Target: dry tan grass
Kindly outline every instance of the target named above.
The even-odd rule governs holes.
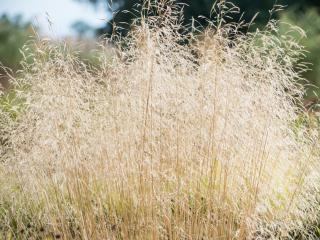
[[[27,107],[17,122],[6,127],[8,138],[4,147],[0,167],[0,224],[4,239],[39,239],[50,236],[67,239],[287,239],[297,236],[308,239],[316,238],[308,228],[308,224],[316,224],[317,197],[315,193],[319,178],[317,155],[317,137],[315,133],[295,124],[303,112],[300,106],[303,93],[299,74],[293,67],[304,51],[289,35],[277,36],[277,22],[270,22],[265,30],[244,35],[238,32],[239,24],[224,24],[221,18],[200,35],[181,35],[180,15],[176,6],[167,1],[148,8],[158,13],[157,17],[143,17],[136,22],[129,36],[121,40],[115,49],[116,53],[112,61],[101,58],[100,69],[91,69],[69,55],[66,47],[54,47],[47,41],[38,42],[33,64],[26,65],[22,77],[14,84],[28,86],[27,92],[17,92],[18,96],[26,99]],[[181,45],[186,39],[190,43]]]

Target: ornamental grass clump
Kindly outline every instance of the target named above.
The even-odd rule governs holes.
[[[200,32],[195,27],[188,30],[182,24],[181,7],[168,0],[143,5],[142,16],[133,22],[128,36],[114,39],[112,59],[101,57],[99,66],[94,68],[83,63],[70,53],[66,46],[55,46],[46,40],[34,42],[37,50],[32,56],[33,62],[25,65],[22,76],[14,82],[18,90],[22,85],[25,91],[17,91],[16,96],[25,101],[23,110],[10,124],[0,125],[6,135],[0,166],[0,231],[6,239],[36,239],[48,237],[68,239],[277,239],[316,238],[318,200],[317,187],[319,180],[317,132],[296,123],[304,113],[301,103],[304,92],[300,75],[304,68],[299,61],[305,51],[290,34],[278,35],[277,21],[270,21],[264,30],[244,34],[244,29],[250,26],[242,23],[229,24],[224,21],[238,9],[228,3],[219,3],[213,7],[212,14],[218,17],[208,20],[209,27]],[[107,51],[101,45],[101,52]]]

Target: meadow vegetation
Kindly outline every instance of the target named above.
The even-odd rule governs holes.
[[[305,61],[310,62],[309,68],[313,70],[305,72],[303,75],[310,83],[307,89],[306,95],[307,95],[309,99],[317,99],[319,94],[319,90],[320,62],[319,56],[320,52],[319,46],[320,36],[320,22],[319,11],[315,8],[310,8],[303,13],[299,12],[295,7],[281,13],[280,21],[284,23],[280,27],[280,31],[287,32],[289,27],[288,24],[297,25],[306,30],[306,37],[301,38],[301,44],[308,50]],[[299,35],[296,35],[297,39],[299,39]]]
[[[57,46],[45,39],[33,42],[34,53],[25,52],[25,63],[18,78],[11,78],[13,89],[1,97],[0,118],[0,239],[202,239],[318,239],[319,201],[319,150],[318,131],[305,123],[309,121],[302,104],[304,91],[302,74],[306,67],[300,61],[305,52],[294,36],[301,29],[291,28],[286,32],[280,32],[277,21],[271,20],[263,30],[243,34],[249,23],[226,23],[225,19],[239,10],[228,2],[217,3],[212,10],[213,19],[203,32],[193,29],[187,34],[182,22],[181,8],[168,0],[151,5],[146,3],[140,17],[135,20],[127,37],[112,38],[114,54],[99,54],[99,63],[93,67],[80,61],[65,45]],[[106,39],[105,50],[101,45],[101,53],[108,52],[110,39]]]

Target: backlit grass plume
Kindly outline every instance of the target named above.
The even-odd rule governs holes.
[[[25,91],[17,91],[16,96],[25,102],[24,110],[14,119],[2,113],[6,120],[1,126],[5,135],[0,166],[0,231],[4,239],[38,239],[49,237],[68,239],[279,239],[316,239],[317,211],[317,185],[319,181],[317,133],[298,123],[304,113],[301,104],[303,89],[299,72],[304,69],[298,63],[304,51],[290,34],[277,35],[277,21],[270,21],[264,30],[243,34],[244,23],[228,24],[223,20],[236,12],[236,8],[228,3],[219,3],[212,8],[212,15],[217,16],[201,34],[196,27],[184,35],[187,29],[182,24],[181,7],[169,0],[144,5],[141,17],[134,22],[127,37],[115,41],[113,59],[101,56],[99,68],[90,68],[70,54],[66,46],[54,46],[48,41],[36,41],[37,52],[25,58],[33,58],[32,64],[25,64],[22,77],[15,81],[16,89],[23,87]],[[100,52],[107,51],[108,43]]]

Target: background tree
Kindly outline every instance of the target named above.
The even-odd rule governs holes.
[[[81,20],[79,20],[72,24],[72,26],[71,26],[73,30],[77,33],[80,39],[86,36],[86,35],[90,35],[91,32],[93,28],[91,27],[93,26],[91,26],[85,22]]]
[[[0,18],[0,65],[10,68],[14,71],[19,69],[22,56],[20,50],[23,46],[30,38],[30,36],[34,35],[34,32],[29,22],[24,22],[20,15],[10,18],[6,15],[2,15]],[[0,85],[7,85],[4,69],[0,67]]]
[[[284,6],[295,7],[296,10],[303,12],[310,7],[315,7],[320,8],[320,0],[278,0],[272,1],[250,0],[233,0],[232,2],[241,9],[242,12],[246,12],[244,16],[245,20],[250,21],[255,14],[259,11],[259,14],[255,22],[259,26],[265,24],[268,20],[270,15],[268,10],[272,9],[275,4],[283,5]],[[141,3],[141,0],[112,0],[114,1],[106,0],[77,0],[80,1],[86,1],[95,4],[108,1],[113,7],[113,10],[117,10],[118,13],[114,15],[114,17],[110,23],[106,24],[106,26],[102,28],[98,29],[98,34],[106,33],[110,33],[112,29],[112,24],[120,25],[126,30],[130,23],[135,17],[134,15],[127,12],[135,8],[139,8],[137,5]],[[185,23],[189,23],[192,18],[196,19],[200,24],[205,25],[206,21],[202,18],[199,18],[199,16],[203,16],[210,19],[210,11],[214,2],[213,0],[177,0],[176,3],[182,3],[186,4],[184,11]]]
[[[299,11],[298,7],[292,7],[286,11],[285,11],[280,14],[280,20],[283,22],[299,26],[306,31],[307,37],[301,39],[301,44],[306,47],[307,51],[305,61],[312,64],[310,67],[311,71],[306,72],[304,75],[306,79],[308,79],[312,86],[308,87],[308,92],[307,94],[309,98],[313,98],[315,100],[319,98],[320,76],[320,18],[319,9],[312,7],[308,8],[304,11]],[[280,30],[284,32],[288,30],[288,24],[281,24]]]
[[[308,96],[313,98],[317,95],[320,95],[320,21],[320,0],[276,0],[272,1],[250,0],[231,0],[235,5],[239,7],[244,14],[244,20],[250,21],[257,12],[260,12],[255,20],[255,24],[252,30],[264,26],[270,18],[270,11],[274,5],[280,5],[285,6],[285,11],[278,12],[273,17],[300,27],[305,30],[308,37],[302,40],[302,43],[309,52],[306,56],[306,61],[311,63],[312,71],[307,72],[304,77],[306,77],[313,87],[308,87]],[[134,14],[129,13],[126,11],[132,11],[132,9],[137,8],[137,4],[141,3],[141,0],[112,0],[114,10],[118,11],[110,23],[106,24],[103,28],[97,29],[97,34],[99,35],[112,32],[112,24],[119,26],[124,30],[120,31],[125,34],[128,30],[128,27],[135,17]],[[176,2],[187,4],[184,8],[184,17],[185,24],[188,24],[193,17],[197,22],[203,26],[207,25],[205,18],[199,18],[199,16],[203,16],[206,18],[210,18],[210,13],[214,0],[177,0]],[[86,1],[92,4],[97,4],[100,2],[111,1],[109,0],[77,0],[80,1]],[[281,26],[282,31],[286,31],[287,26]]]
[[[10,18],[6,15],[2,15],[0,18],[0,62],[5,66],[15,70],[18,69],[21,58],[20,50],[22,47],[33,33],[33,31],[30,22],[23,22],[22,17],[18,16]]]

